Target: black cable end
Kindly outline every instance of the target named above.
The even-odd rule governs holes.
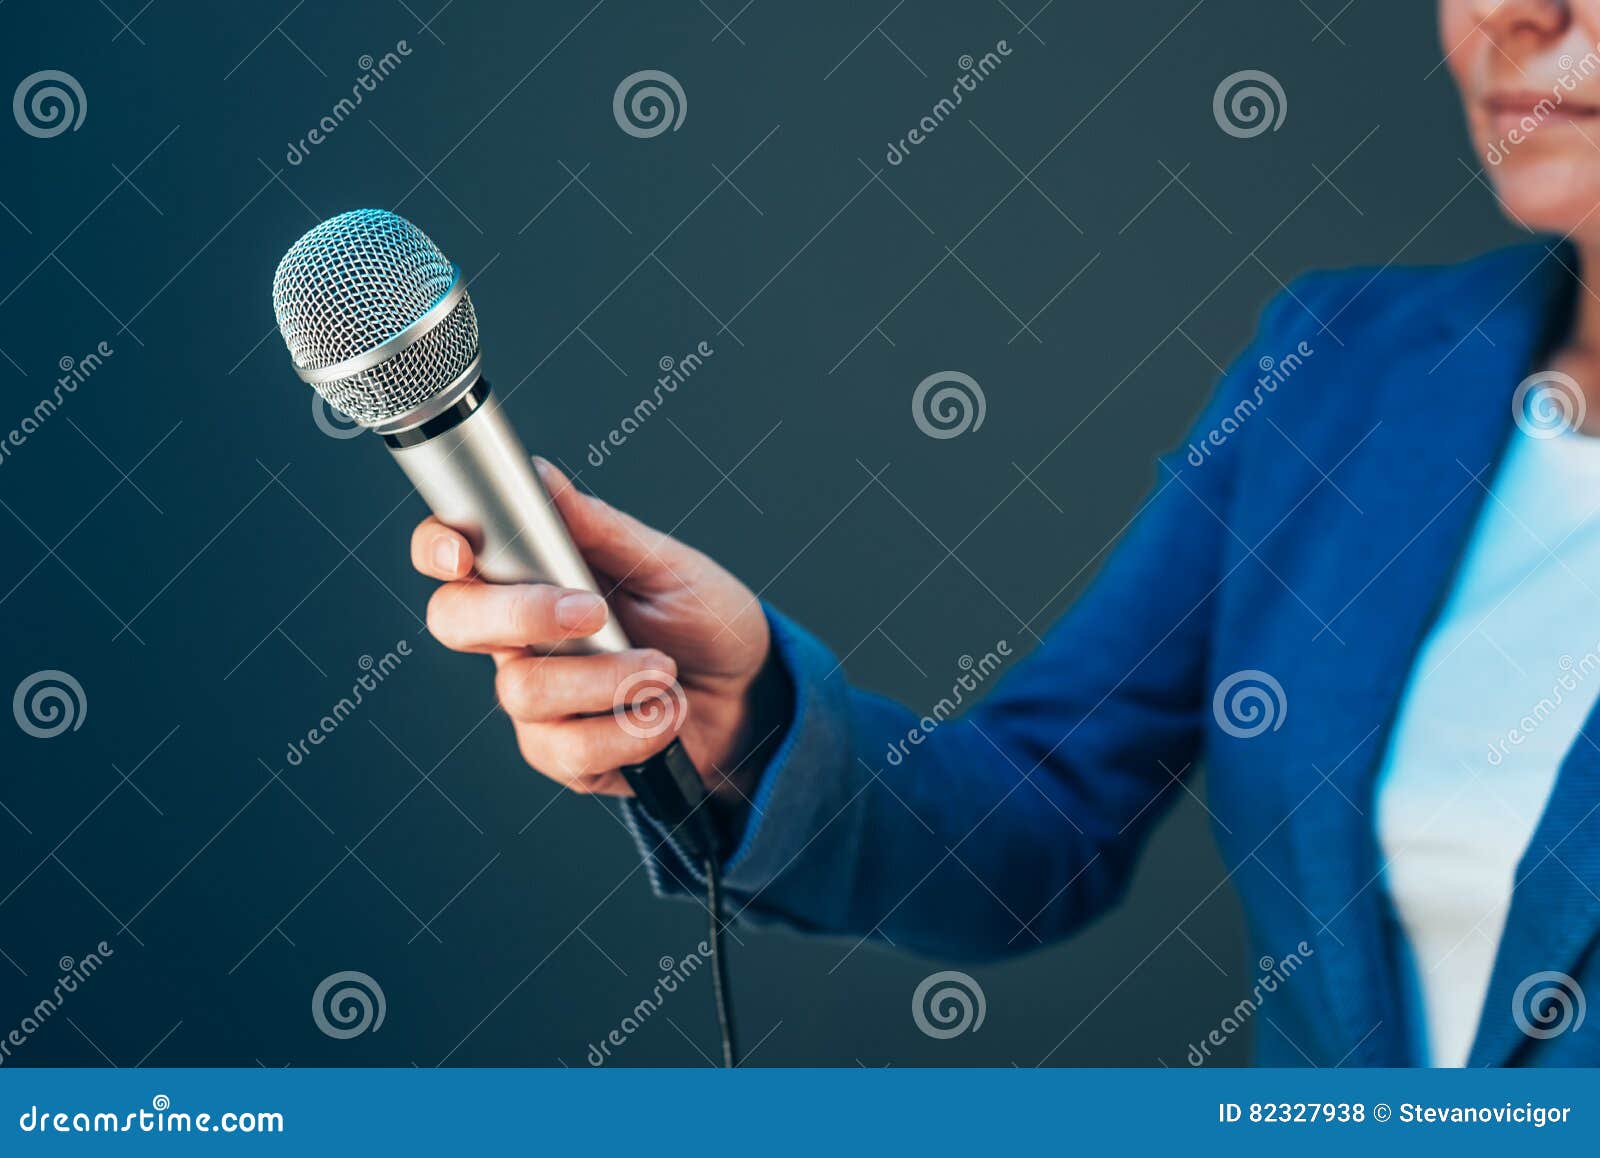
[[[677,738],[643,764],[622,767],[622,773],[640,806],[675,837],[701,866],[706,880],[710,930],[709,938],[713,991],[725,1068],[737,1068],[738,1057],[726,959],[723,943],[724,926],[721,884],[721,841],[700,773]]]

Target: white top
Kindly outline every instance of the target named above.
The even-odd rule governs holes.
[[[1416,657],[1377,784],[1377,828],[1386,884],[1409,946],[1408,1011],[1418,1063],[1460,1067],[1468,1059],[1508,910],[1516,868],[1545,807],[1561,762],[1600,692],[1600,517],[1600,439],[1569,433],[1541,439],[1517,432],[1507,450],[1442,610]]]

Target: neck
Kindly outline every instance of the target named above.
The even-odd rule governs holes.
[[[1600,242],[1576,242],[1580,283],[1575,293],[1571,324],[1565,339],[1553,353],[1548,366],[1571,376],[1584,394],[1585,416],[1580,426],[1582,432],[1591,436],[1600,436],[1600,297],[1585,283],[1587,275],[1600,269]]]
[[[1562,350],[1563,356],[1571,358],[1578,363],[1600,368],[1600,296],[1586,284],[1587,278],[1600,270],[1600,241],[1577,244],[1580,283],[1575,296],[1572,325]],[[1600,380],[1592,384],[1584,383],[1591,392],[1591,402],[1600,391]]]

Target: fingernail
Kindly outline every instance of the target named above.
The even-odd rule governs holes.
[[[532,458],[533,463],[537,471],[542,475],[547,475],[553,468],[551,463],[543,457],[535,454]]]
[[[454,574],[460,569],[460,544],[453,539],[446,538],[438,541],[433,549],[433,553],[436,566],[448,574]]]
[[[604,606],[604,601],[597,595],[584,592],[577,592],[561,597],[555,606],[555,614],[558,625],[565,628],[575,628],[591,617],[596,610]]]

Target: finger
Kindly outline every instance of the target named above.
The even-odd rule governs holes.
[[[570,790],[582,793],[615,797],[625,797],[633,795],[632,790],[619,772],[609,772],[590,778],[578,785],[572,786]]]
[[[528,646],[548,646],[592,634],[604,626],[608,619],[605,602],[593,593],[544,584],[498,585],[469,580],[447,583],[436,590],[429,603],[426,620],[430,631],[443,645],[456,651],[481,652]]]
[[[675,712],[664,718],[669,726],[656,733],[640,728],[625,729],[618,716],[602,716],[566,720],[556,723],[522,724],[517,729],[520,749],[528,763],[545,775],[563,785],[581,790],[585,782],[628,765],[642,763],[664,748],[682,726],[684,713]]]
[[[568,790],[579,794],[616,797],[633,796],[632,789],[619,771],[609,771],[600,774],[584,777],[563,786]]]
[[[411,538],[411,557],[414,567],[425,576],[446,581],[464,578],[470,574],[473,563],[473,555],[469,542],[461,535],[431,515],[416,527]]]
[[[499,667],[496,677],[496,690],[501,705],[512,718],[524,722],[551,722],[574,716],[611,712],[620,694],[642,692],[640,673],[661,673],[656,685],[676,677],[676,666],[670,658],[656,650],[638,649],[607,655],[546,657],[524,656],[508,660]]]
[[[579,492],[555,465],[535,456],[534,463],[575,542],[590,565],[618,582],[638,590],[665,590],[693,583],[709,561],[699,552],[593,496]]]

